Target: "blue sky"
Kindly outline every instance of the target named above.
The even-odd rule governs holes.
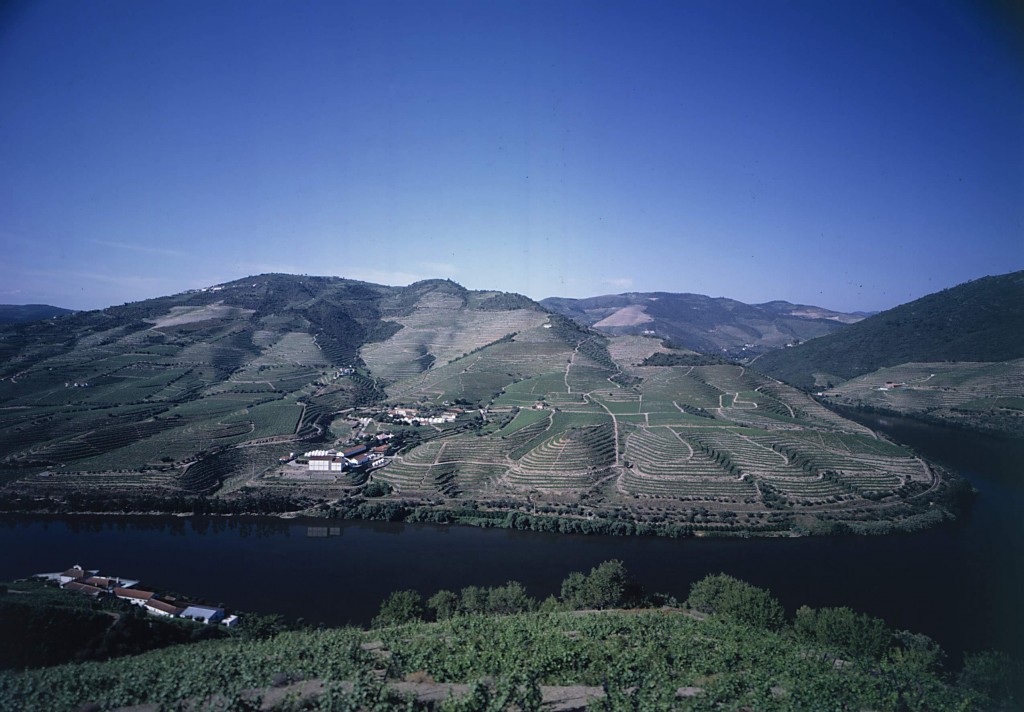
[[[774,1],[601,2],[594,0],[427,2],[39,0],[0,5],[0,303],[44,302],[72,308],[99,308],[270,271],[335,275],[390,284],[447,276],[471,288],[517,291],[534,298],[642,291],[694,292],[755,302],[782,299],[845,310],[882,310],[972,278],[1024,269],[1024,47],[1020,19],[1000,13],[1000,4],[956,2]]]

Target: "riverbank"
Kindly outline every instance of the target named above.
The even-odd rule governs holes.
[[[649,536],[671,538],[787,538],[818,535],[855,535],[876,536],[920,531],[952,522],[969,502],[970,487],[957,477],[952,479],[942,498],[926,499],[913,507],[893,502],[893,519],[861,515],[859,520],[847,521],[831,517],[823,520],[799,511],[772,512],[766,522],[745,527],[727,519],[721,523],[665,522],[638,521],[601,515],[569,517],[534,513],[516,509],[482,508],[471,505],[450,507],[402,499],[379,501],[356,498],[312,503],[308,500],[279,500],[274,507],[248,507],[230,503],[225,506],[216,498],[200,497],[184,500],[168,499],[166,508],[135,509],[131,499],[100,499],[75,503],[54,499],[41,506],[36,502],[23,506],[8,501],[0,510],[1,514],[44,515],[87,515],[123,517],[170,516],[182,517],[199,516],[249,518],[272,516],[287,520],[306,517],[334,521],[371,521],[439,524],[551,533],[608,536]]]
[[[946,417],[921,410],[887,408],[879,405],[850,401],[843,401],[833,398],[815,397],[818,402],[844,417],[863,423],[857,416],[870,416],[893,417],[915,421],[934,426],[961,432],[967,435],[975,434],[990,437],[1003,438],[1024,444],[1024,414],[1012,409],[1001,415],[996,412],[979,413],[975,412],[964,412],[957,418]]]
[[[819,535],[879,535],[920,531],[953,521],[970,503],[970,486],[953,472],[927,464],[931,484],[908,480],[895,494],[845,501],[831,499],[820,506],[771,494],[759,509],[747,501],[732,504],[699,500],[691,502],[664,502],[656,499],[635,510],[615,509],[572,502],[560,503],[534,502],[529,498],[473,501],[417,497],[412,499],[396,494],[371,497],[359,490],[334,498],[304,494],[301,489],[285,494],[240,490],[221,496],[175,494],[171,496],[114,494],[107,492],[78,491],[44,496],[24,496],[11,492],[0,492],[0,513],[37,514],[97,514],[119,516],[155,515],[188,516],[266,516],[463,525],[550,533],[618,536],[780,538]]]

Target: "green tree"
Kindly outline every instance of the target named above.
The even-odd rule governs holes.
[[[489,613],[503,615],[532,611],[536,606],[536,602],[529,596],[521,583],[516,581],[510,581],[503,586],[489,589],[487,597],[487,609]]]
[[[618,560],[610,560],[602,563],[592,569],[589,575],[574,571],[563,581],[561,589],[561,601],[571,609],[601,609],[618,607],[637,602],[641,596],[640,587],[629,575],[622,562]]]
[[[581,572],[571,572],[567,578],[563,580],[560,592],[560,599],[568,608],[578,610],[586,607],[587,593],[587,576]]]
[[[878,659],[888,650],[892,642],[893,634],[883,620],[866,615],[855,613],[847,607],[814,609],[803,606],[795,612],[794,629],[798,635],[823,645],[836,648],[846,654],[854,657]]]
[[[460,597],[460,608],[463,613],[468,614],[476,614],[486,612],[488,595],[486,589],[475,586],[469,586],[462,589]]]
[[[422,619],[424,611],[421,594],[414,590],[393,591],[382,603],[379,613],[372,621],[372,627],[384,627],[403,624]]]
[[[722,615],[750,625],[775,630],[781,628],[785,621],[784,607],[769,592],[725,574],[718,574],[708,576],[692,585],[687,603],[694,609],[705,613]]]
[[[283,616],[276,614],[261,615],[257,614],[248,614],[241,617],[238,628],[240,634],[249,639],[260,640],[269,638],[287,629]]]
[[[427,604],[427,608],[431,610],[436,620],[440,621],[448,619],[459,613],[459,596],[453,592],[448,590],[440,590],[428,599]]]

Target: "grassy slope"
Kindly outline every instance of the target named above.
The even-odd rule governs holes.
[[[427,282],[400,289],[334,278],[269,274],[238,280],[217,287],[21,325],[0,327],[0,401],[6,406],[0,414],[0,472],[5,480],[21,479],[19,486],[36,493],[82,488],[93,491],[122,491],[143,483],[149,492],[165,495],[209,493],[234,471],[237,458],[213,455],[240,444],[275,439],[279,445],[251,449],[244,468],[272,466],[288,441],[315,436],[317,425],[326,425],[329,412],[374,401],[383,395],[360,362],[360,349],[403,331],[399,321],[425,294],[450,293],[462,300],[452,316],[472,315],[458,342],[445,347],[470,351],[493,339],[485,325],[502,337],[510,314],[532,314],[535,322],[546,318],[536,305],[522,297],[495,292],[475,293],[448,282]],[[340,376],[336,367],[357,366],[355,374]],[[196,457],[204,457],[202,467],[188,466]]]
[[[878,314],[836,333],[809,341],[798,346],[769,353],[759,358],[754,365],[759,370],[803,388],[811,388],[831,379],[834,384],[886,367],[912,362],[960,361],[1007,361],[1024,356],[1024,271],[975,280],[925,297]],[[815,374],[824,374],[816,380]]]
[[[579,531],[594,524],[591,516],[623,518],[643,526],[636,531],[668,533],[754,531],[769,533],[797,528],[828,532],[839,521],[866,532],[883,519],[919,527],[922,511],[935,518],[941,509],[925,509],[935,493],[932,473],[908,452],[894,446],[878,449],[879,441],[863,427],[835,415],[800,392],[740,366],[668,351],[655,340],[634,336],[605,338],[552,316],[551,328],[537,327],[519,332],[511,339],[388,387],[395,403],[485,398],[502,380],[483,381],[481,375],[503,376],[506,384],[490,404],[491,424],[474,431],[420,429],[430,441],[401,451],[392,463],[372,475],[394,488],[390,500],[442,502],[449,510],[460,510],[470,502],[482,503],[500,521],[512,509],[528,514],[558,516],[558,531]],[[543,526],[524,519],[520,526]]]
[[[1024,358],[1011,361],[988,363],[961,362],[955,363],[912,363],[886,368],[852,379],[824,393],[829,400],[840,404],[899,413],[982,430],[1020,435],[1024,435]],[[887,387],[887,382],[900,384],[897,388]]]
[[[328,278],[261,275],[218,287],[0,331],[0,348],[11,355],[0,367],[0,397],[7,406],[0,414],[0,475],[19,480],[5,489],[24,499],[73,492],[90,495],[79,505],[160,508],[159,501],[123,504],[124,497],[174,498],[222,492],[237,498],[268,495],[307,504],[320,497],[324,513],[369,516],[356,500],[367,475],[319,480],[280,476],[277,456],[307,445],[338,411],[381,402],[442,405],[446,400],[490,407],[492,423],[511,421],[515,409],[544,404],[548,416],[503,433],[471,411],[449,426],[402,429],[410,436],[396,460],[372,474],[394,490],[379,503],[457,509],[480,502],[500,519],[510,512],[559,516],[558,530],[616,530],[671,533],[829,531],[840,521],[861,530],[882,520],[916,526],[941,520],[936,476],[906,451],[874,453],[867,429],[834,415],[799,392],[739,366],[694,360],[641,337],[605,337],[515,295],[467,290],[452,282],[433,280],[398,289]],[[846,433],[846,441],[825,441],[820,432]],[[351,364],[357,372],[343,375],[337,367]]]

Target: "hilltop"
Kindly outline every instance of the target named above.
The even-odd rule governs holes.
[[[443,521],[559,531],[688,535],[751,533],[770,535],[840,531],[881,532],[932,525],[949,517],[950,477],[914,454],[827,410],[794,388],[727,360],[669,347],[656,337],[602,335],[517,294],[469,290],[443,279],[390,288],[341,278],[262,275],[178,295],[0,329],[0,477],[0,505],[9,509],[236,512],[302,511],[321,516]]]
[[[41,304],[29,304],[25,305],[0,305],[0,325],[13,324],[47,319],[73,313],[72,310]]]
[[[748,359],[761,353],[836,331],[863,318],[862,314],[847,314],[812,306],[776,301],[752,305],[725,298],[714,298],[698,294],[656,292],[607,295],[583,299],[547,298],[541,304],[582,324],[612,335],[635,334],[655,335],[681,347],[701,352],[721,354],[740,360]]]

